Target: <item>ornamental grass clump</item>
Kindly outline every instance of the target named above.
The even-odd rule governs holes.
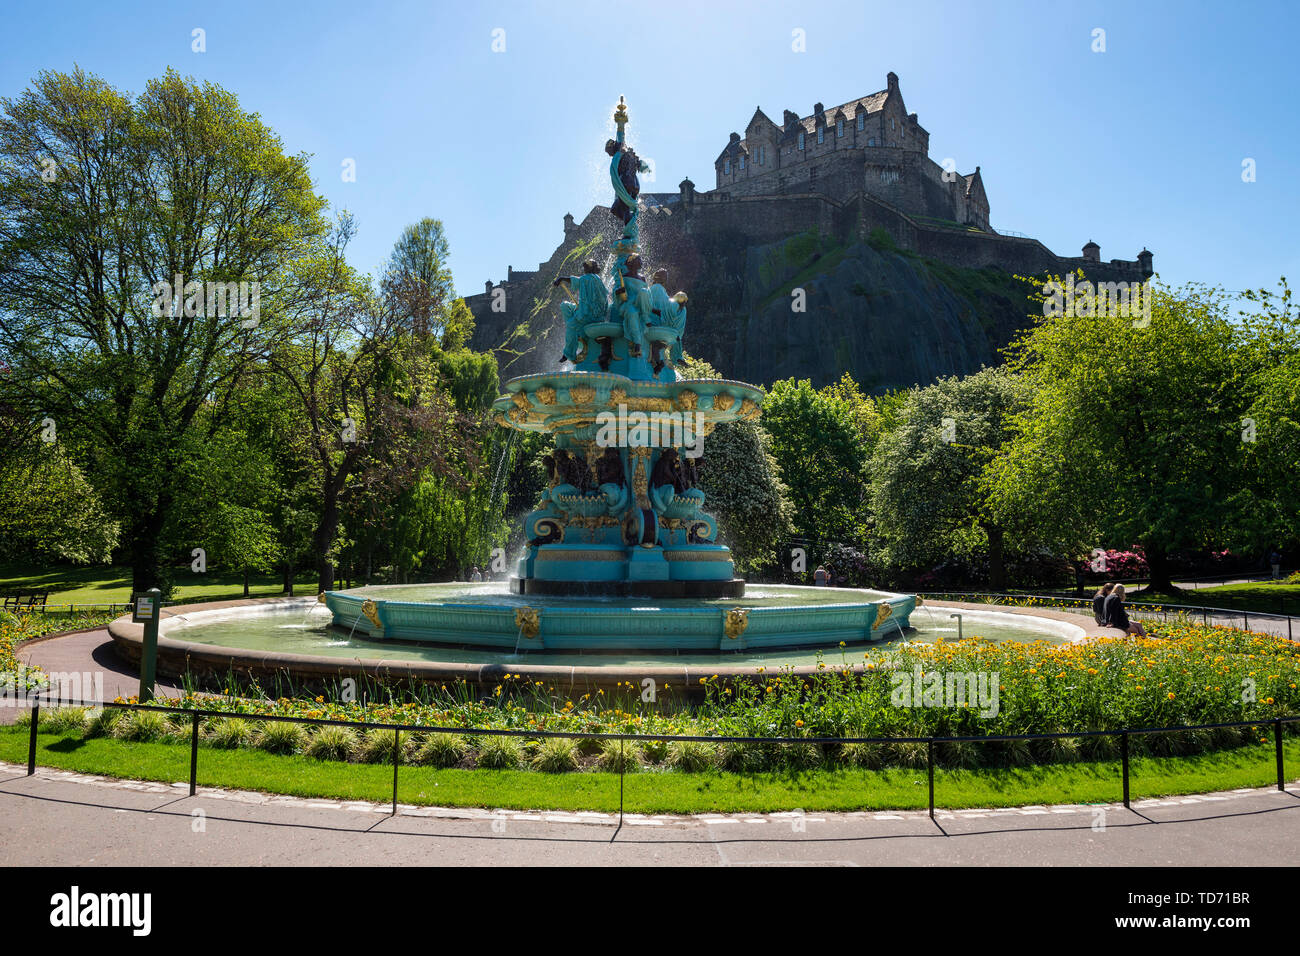
[[[492,735],[480,739],[477,749],[476,758],[477,766],[487,769],[517,769],[522,761],[522,747],[517,738],[505,736]]]
[[[253,739],[254,744],[257,748],[267,752],[282,755],[295,754],[304,751],[308,745],[308,735],[301,725],[286,721],[269,721],[263,723]]]
[[[357,735],[349,728],[333,725],[325,725],[318,728],[311,736],[306,749],[307,756],[320,760],[348,761],[353,755],[357,745]]]
[[[155,711],[133,711],[117,722],[113,729],[113,735],[119,739],[134,742],[157,742],[172,738],[173,731],[166,715]]]
[[[377,729],[369,732],[360,740],[358,747],[358,755],[363,762],[372,763],[392,763],[394,759],[394,752],[398,742],[398,731]],[[410,733],[402,735],[401,746],[404,756],[411,744]]]
[[[40,719],[40,729],[44,732],[61,736],[81,736],[85,733],[87,724],[87,713],[86,708],[72,707],[70,708],[60,708],[48,714],[43,713]]]
[[[701,741],[679,740],[668,745],[666,760],[666,765],[673,770],[686,773],[697,773],[704,772],[714,767],[717,757],[716,752],[712,745]]]
[[[633,741],[606,740],[596,761],[596,767],[602,771],[616,773],[629,773],[638,770],[641,766],[641,757],[639,748]]]
[[[213,719],[207,730],[207,740],[211,746],[221,749],[236,749],[249,745],[254,737],[254,727],[251,721],[236,717],[224,717]]]
[[[540,742],[531,760],[533,769],[549,773],[559,773],[575,771],[580,768],[579,756],[575,740],[567,738],[546,738]]]
[[[436,768],[442,769],[458,766],[469,753],[469,744],[462,735],[443,733],[436,733],[429,736],[420,746],[417,757],[419,763]]]

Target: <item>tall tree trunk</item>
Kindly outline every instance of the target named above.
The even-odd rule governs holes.
[[[282,595],[292,595],[292,590],[291,580],[292,582],[291,565],[286,561],[282,566]]]
[[[1146,554],[1150,578],[1149,589],[1162,593],[1174,593],[1172,573],[1168,555],[1164,550],[1153,547],[1147,547]]]
[[[1005,591],[1004,538],[1004,530],[995,525],[985,525],[984,529],[988,538],[989,548],[988,553],[990,589],[996,592]]]
[[[168,595],[169,581],[163,565],[160,537],[166,516],[156,508],[148,511],[139,510],[133,512],[129,520],[129,534],[133,592],[141,593],[155,587],[163,591],[164,596]]]
[[[249,572],[247,568],[243,571],[243,597],[248,598],[250,593],[249,586]]]
[[[339,515],[337,490],[333,486],[333,481],[326,484],[321,513],[317,528],[313,536],[313,554],[318,575],[318,591],[334,590],[334,568],[329,552],[337,534]]]

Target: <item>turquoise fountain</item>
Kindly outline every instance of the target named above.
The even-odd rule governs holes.
[[[688,298],[684,292],[668,293],[664,269],[647,274],[639,249],[638,174],[648,169],[626,142],[627,109],[621,98],[614,116],[617,134],[605,147],[615,199],[610,211],[622,226],[607,277],[593,260],[584,264],[582,274],[554,279],[571,301],[563,302],[565,370],[512,378],[494,405],[494,420],[502,426],[553,435],[554,450],[546,459],[551,484],[524,523],[526,547],[507,594],[488,600],[478,591],[451,599],[403,600],[403,589],[372,587],[322,594],[338,628],[376,638],[519,650],[600,651],[738,651],[759,648],[830,647],[904,633],[916,598],[877,592],[830,591],[811,603],[799,588],[782,588],[746,604],[744,581],[736,577],[729,548],[718,540],[718,524],[707,511],[696,473],[709,436],[720,423],[759,417],[763,391],[749,384],[722,379],[681,379]]]

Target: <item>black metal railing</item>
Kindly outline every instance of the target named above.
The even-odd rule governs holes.
[[[401,733],[512,737],[528,739],[561,738],[575,740],[619,741],[621,755],[623,744],[649,741],[768,746],[775,745],[926,744],[930,818],[935,817],[935,744],[1022,741],[1108,737],[1119,738],[1123,807],[1130,808],[1130,737],[1139,735],[1272,726],[1275,746],[1276,789],[1286,792],[1283,725],[1300,722],[1300,716],[1208,724],[1047,733],[942,737],[761,737],[631,734],[448,727],[364,722],[282,715],[233,714],[227,711],[170,707],[124,702],[67,701],[59,699],[53,703],[71,707],[111,707],[126,710],[159,712],[170,716],[189,715],[191,720],[190,738],[189,795],[196,795],[200,728],[201,719],[236,717],[253,721],[287,722],[315,726],[339,726],[367,731],[390,731],[394,732],[392,814],[396,816],[398,803],[398,775],[401,762]],[[39,696],[32,700],[27,776],[35,775],[41,702]],[[626,758],[619,761],[619,815],[621,824],[624,812],[624,783]]]
[[[1275,621],[1286,626],[1286,635],[1289,640],[1295,641],[1296,616],[1259,611],[1181,604],[1125,601],[1125,610],[1142,619],[1168,621],[1171,615],[1194,619],[1199,616],[1207,627],[1216,619],[1232,621],[1242,619],[1242,630],[1249,630],[1250,619]],[[1091,597],[1059,596],[1024,592],[1018,593],[979,591],[945,591],[941,592],[919,592],[919,596],[927,600],[947,600],[1008,606],[1052,608],[1062,606],[1091,612]]]

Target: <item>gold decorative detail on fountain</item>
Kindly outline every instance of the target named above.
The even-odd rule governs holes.
[[[369,620],[374,627],[382,629],[383,626],[378,615],[378,608],[376,604],[373,600],[367,599],[363,604],[361,610],[362,614]]]
[[[727,611],[724,626],[724,632],[727,638],[735,640],[739,638],[745,631],[748,625],[749,608],[734,608]]]
[[[637,497],[638,506],[644,510],[651,507],[648,497],[648,458],[651,453],[651,449],[647,447],[637,447],[629,450],[637,458],[634,475],[633,487]]]
[[[556,400],[556,390],[550,386],[541,386],[536,390],[535,394],[539,402],[544,405],[553,405]]]
[[[570,386],[569,392],[569,396],[572,403],[581,405],[592,404],[595,398],[596,391],[594,387],[583,385]],[[579,361],[582,360],[580,356]]]
[[[616,108],[614,115],[614,122],[620,127],[625,125],[629,122],[629,118],[624,97],[620,95],[620,101]]]
[[[508,416],[512,422],[522,422],[526,420],[528,416],[527,412],[522,407],[518,407],[509,409]]]
[[[733,394],[726,392],[722,392],[714,396],[712,406],[714,410],[726,412],[733,407],[735,400]]]
[[[893,606],[887,603],[883,603],[877,606],[876,616],[871,629],[876,630],[893,614]]]
[[[923,601],[922,597],[918,595],[915,599],[914,607],[918,608],[923,605]]]
[[[504,413],[500,412],[496,412],[493,416],[494,422],[498,425],[503,425],[506,423],[506,419]]]
[[[534,640],[540,632],[540,608],[520,607],[515,610],[515,625],[523,637]]]
[[[694,411],[698,406],[698,394],[692,390],[687,389],[679,392],[675,398],[674,403],[677,410],[682,411]]]
[[[627,400],[627,393],[625,389],[621,388],[615,388],[611,390],[608,405],[614,407],[626,402]]]
[[[518,391],[513,394],[511,400],[518,409],[523,410],[527,410],[531,408],[532,404],[529,399],[527,394],[523,391]]]
[[[323,590],[317,594],[317,602],[321,604],[327,604],[326,594]]]
[[[760,414],[760,410],[757,404],[750,398],[745,398],[742,402],[738,413],[740,417],[752,420],[757,419]]]

